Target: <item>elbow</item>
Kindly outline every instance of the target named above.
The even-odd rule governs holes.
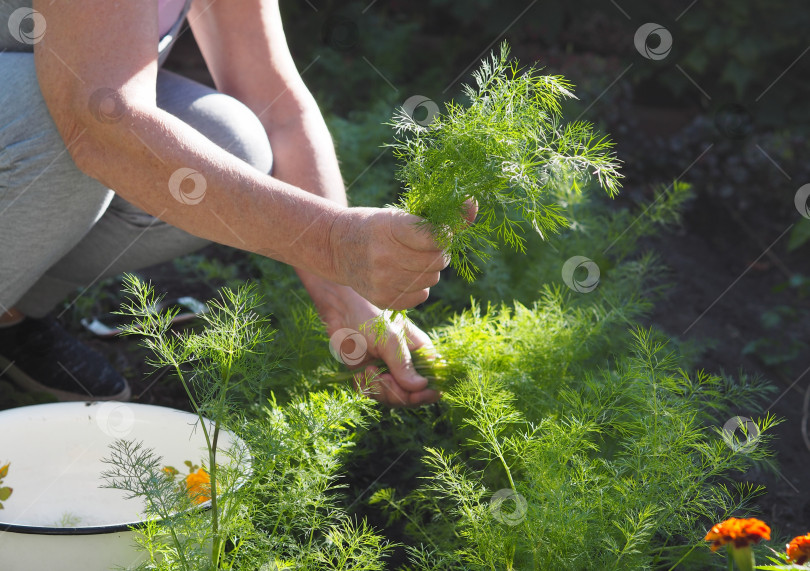
[[[95,178],[95,165],[93,159],[97,154],[97,149],[99,142],[94,139],[92,134],[88,132],[88,129],[81,121],[69,119],[56,124],[61,136],[64,142],[66,149],[72,160],[78,169],[87,175]]]
[[[135,114],[136,106],[124,96],[121,90],[115,90],[108,88],[100,88],[88,93],[85,89],[79,89],[51,108],[52,115],[69,154],[79,170],[94,178],[99,178],[99,168],[109,159],[108,154],[122,138],[121,129],[126,129]]]

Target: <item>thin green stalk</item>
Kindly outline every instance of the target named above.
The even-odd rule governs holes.
[[[491,426],[487,426],[490,438],[490,444],[493,448],[502,465],[503,466],[510,484],[512,491],[517,494],[516,487],[509,467],[502,452],[501,448],[497,441],[497,437],[494,433]]]
[[[386,499],[387,503],[395,509],[399,513],[407,519],[430,543],[434,548],[438,549],[437,545],[430,537],[426,530],[404,510],[400,507],[399,502],[394,502],[387,498]]]
[[[197,403],[191,390],[186,381],[180,366],[175,359],[172,362],[175,368],[176,373],[191,403],[192,407],[196,412],[206,443],[210,455],[211,446],[212,440],[206,425],[205,419],[198,404]],[[168,526],[174,542],[176,544],[185,568],[190,570],[184,556],[180,541],[173,526]],[[216,511],[212,499],[212,509],[214,509],[214,517],[216,517]]]
[[[212,563],[217,567],[221,553],[220,552],[223,546],[220,536],[219,529],[219,519],[217,485],[218,472],[217,461],[217,449],[218,441],[221,425],[221,416],[224,410],[224,405],[231,375],[230,372],[230,362],[228,362],[222,376],[223,383],[218,404],[212,441],[209,451],[209,471],[210,491],[212,515],[212,532],[213,536],[212,549]]]
[[[678,565],[688,557],[697,546],[697,544],[693,544],[689,550],[670,568],[669,567],[668,571],[674,571]]]

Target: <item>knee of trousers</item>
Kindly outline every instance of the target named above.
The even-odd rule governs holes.
[[[215,92],[195,99],[191,105],[181,110],[168,110],[173,114],[193,127],[223,149],[265,173],[270,173],[273,165],[273,153],[264,127],[256,114],[245,105],[231,96]]]

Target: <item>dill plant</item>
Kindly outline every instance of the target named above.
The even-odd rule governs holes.
[[[707,522],[743,510],[761,488],[731,481],[730,475],[769,460],[768,430],[776,423],[771,416],[758,420],[758,445],[744,454],[736,452],[710,424],[729,415],[732,407],[750,405],[764,392],[762,382],[744,378],[738,381],[701,372],[690,375],[679,367],[679,357],[656,334],[637,328],[623,354],[601,367],[566,371],[565,361],[577,362],[575,338],[586,333],[592,317],[568,307],[560,293],[549,291],[544,299],[529,307],[494,307],[485,316],[475,309],[462,313],[448,326],[435,331],[438,350],[467,369],[465,374],[444,396],[463,441],[457,448],[428,447],[423,458],[427,471],[423,485],[408,498],[413,512],[423,514],[418,526],[408,528],[421,547],[412,550],[412,569],[456,568],[473,569],[667,569],[689,561],[693,565],[708,553],[698,550]],[[498,518],[492,496],[503,488],[525,499],[526,515],[511,522]],[[392,509],[391,491],[383,491],[374,499]],[[567,349],[555,355],[541,352],[543,347]],[[570,339],[565,325],[574,327]],[[517,507],[505,507],[507,515]]]
[[[602,202],[558,188],[560,203],[576,222],[551,243],[542,243],[528,252],[529,261],[508,251],[492,251],[498,275],[484,275],[472,285],[459,282],[442,291],[445,302],[460,304],[472,293],[490,299],[443,319],[430,333],[437,350],[447,363],[443,417],[456,429],[447,438],[427,440],[422,469],[408,472],[423,485],[378,483],[371,504],[402,524],[410,538],[408,569],[703,569],[718,563],[701,541],[708,525],[719,518],[746,512],[762,488],[734,481],[752,464],[772,465],[767,443],[775,420],[767,416],[756,421],[761,433],[756,447],[745,455],[729,447],[719,428],[737,410],[754,410],[771,388],[758,379],[688,371],[691,347],[637,326],[664,291],[667,274],[655,254],[638,252],[639,238],[678,221],[679,208],[691,195],[688,185],[676,182],[659,191],[651,205],[640,204],[637,211],[605,209]],[[585,253],[597,258],[603,277],[598,289],[587,295],[574,293],[561,283],[560,268],[567,256]],[[507,489],[526,499],[526,517],[513,527],[494,517],[493,500],[497,491]],[[426,436],[401,435],[402,449]],[[384,439],[394,458],[399,447]],[[518,507],[507,502],[506,513]]]
[[[155,367],[170,366],[185,390],[207,444],[207,457],[201,462],[210,479],[210,507],[199,506],[200,498],[191,495],[166,474],[163,460],[140,441],[116,440],[106,460],[105,484],[143,500],[147,524],[138,530],[138,544],[149,555],[139,570],[192,571],[223,569],[338,569],[381,570],[391,545],[364,521],[352,519],[340,506],[338,478],[342,456],[353,446],[356,434],[376,414],[366,399],[347,390],[315,391],[280,405],[272,394],[261,404],[267,377],[278,369],[268,351],[274,333],[267,326],[268,319],[257,314],[261,301],[252,285],[222,290],[220,298],[209,301],[201,331],[171,332],[172,309],[160,314],[154,310],[160,300],[151,287],[133,276],[125,276],[125,290],[129,296],[120,313],[133,319],[125,333],[140,335],[153,356],[150,362]],[[229,430],[245,443],[222,450],[217,444],[223,430]]]
[[[499,55],[492,54],[473,75],[477,87],[465,85],[463,89],[470,102],[467,107],[452,102],[425,127],[403,109],[394,116],[392,124],[399,138],[391,145],[400,163],[397,176],[405,188],[398,205],[407,212],[422,217],[438,243],[450,255],[453,266],[464,279],[471,282],[480,269],[473,258],[486,259],[488,249],[501,242],[519,251],[525,251],[525,232],[535,231],[542,236],[559,231],[570,224],[554,199],[553,190],[560,185],[578,190],[593,177],[611,197],[618,192],[620,175],[617,160],[611,151],[613,145],[607,137],[595,134],[592,125],[583,121],[563,122],[561,101],[573,97],[572,85],[562,76],[541,75],[536,68],[521,69],[516,61],[510,61],[508,44],[503,43]],[[478,217],[474,223],[467,222],[465,202],[473,198],[478,204]]]
[[[399,162],[396,177],[405,185],[397,206],[405,211],[423,218],[422,226],[429,230],[438,244],[450,256],[451,264],[465,281],[472,282],[480,272],[479,263],[487,261],[501,243],[521,253],[526,253],[527,233],[535,233],[543,239],[571,225],[558,201],[558,189],[565,188],[577,193],[594,181],[612,198],[620,188],[619,162],[612,151],[613,144],[607,136],[597,134],[587,121],[564,122],[561,103],[568,98],[574,98],[573,85],[562,76],[544,75],[535,67],[523,68],[509,57],[510,47],[504,41],[497,56],[494,51],[473,74],[476,86],[464,85],[463,91],[470,103],[466,106],[451,102],[425,126],[417,121],[404,108],[395,114],[391,123],[397,137],[390,146]],[[385,337],[386,323],[407,318],[406,312],[386,310],[381,317],[362,327],[374,332],[378,344]],[[469,199],[478,207],[477,219],[472,223],[467,219]]]
[[[286,558],[285,545],[301,545],[324,536],[316,530],[332,530],[330,514],[339,514],[345,530],[363,529],[344,513],[339,496],[322,492],[340,480],[311,484],[306,471],[317,459],[330,475],[348,469],[356,498],[348,506],[373,511],[383,510],[393,527],[406,531],[408,563],[402,569],[642,569],[711,568],[713,560],[701,537],[712,520],[746,511],[759,487],[735,483],[732,478],[754,463],[769,464],[768,438],[773,418],[759,419],[760,441],[748,455],[735,453],[717,432],[733,408],[752,411],[768,387],[756,379],[687,371],[689,358],[657,334],[634,325],[649,314],[666,275],[654,255],[637,253],[638,238],[676,221],[678,206],[690,197],[688,186],[674,183],[657,195],[652,205],[639,205],[637,212],[607,210],[600,201],[572,195],[559,203],[577,223],[529,256],[533,267],[497,251],[492,259],[512,272],[527,271],[526,283],[518,283],[523,301],[477,303],[455,314],[439,310],[427,316],[434,342],[443,359],[432,380],[444,383],[445,397],[440,405],[416,411],[374,411],[383,421],[378,430],[357,432],[344,428],[352,453],[333,459],[297,445],[314,425],[318,434],[325,424],[302,422],[297,429],[269,438],[263,423],[257,440],[294,443],[281,477],[267,481],[267,495],[250,517],[264,538],[249,545],[278,554],[277,562],[317,570],[325,558],[349,564],[340,554],[347,544],[375,551],[379,541],[342,540],[342,548]],[[311,304],[284,291],[274,294],[279,337],[269,350],[284,359],[282,368],[264,381],[299,407],[308,400],[307,390],[320,394],[319,384],[341,375],[325,347],[326,337]],[[605,280],[589,295],[575,294],[561,284],[559,270],[563,259],[593,243],[614,245],[599,262]],[[511,527],[494,517],[492,498],[505,488],[526,498],[526,519]],[[271,292],[278,277],[273,264],[261,268],[260,287]],[[406,451],[411,458],[422,449],[423,463],[401,461],[395,469],[381,474]],[[317,496],[307,517],[296,520],[292,506],[299,506]],[[471,287],[485,291],[498,280],[485,275]],[[294,420],[270,405],[268,417]],[[269,500],[285,493],[293,500],[283,504]],[[465,289],[447,299],[460,304]],[[271,458],[287,447],[276,443]],[[383,569],[382,556],[368,558]],[[508,287],[497,299],[510,299]]]
[[[250,374],[247,357],[258,345],[269,341],[273,335],[254,311],[259,301],[248,286],[237,291],[222,289],[221,297],[208,303],[208,311],[201,316],[207,326],[200,333],[169,334],[171,323],[179,308],[171,309],[163,313],[154,311],[160,301],[151,287],[132,275],[125,275],[123,291],[130,296],[119,313],[133,320],[121,330],[126,335],[136,334],[143,337],[143,345],[155,354],[150,363],[158,367],[169,366],[178,378],[199,421],[197,425],[203,434],[207,449],[207,462],[204,467],[210,478],[210,527],[202,536],[177,530],[177,521],[192,522],[181,512],[187,512],[191,506],[184,494],[173,489],[176,485],[163,474],[157,457],[139,443],[116,441],[109,462],[112,468],[105,473],[109,486],[125,490],[145,500],[148,515],[173,523],[167,527],[173,542],[172,550],[184,568],[200,568],[201,561],[208,561],[208,566],[216,567],[223,556],[227,539],[234,530],[228,528],[238,519],[239,496],[237,492],[238,469],[224,469],[218,459],[221,453],[219,438],[232,412],[234,387],[250,380]],[[248,455],[244,451],[231,458],[231,464],[249,468]],[[203,553],[209,542],[210,553]],[[198,539],[196,546],[190,538]]]

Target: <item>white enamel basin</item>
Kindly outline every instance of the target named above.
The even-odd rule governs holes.
[[[143,556],[135,548],[133,531],[128,528],[142,523],[143,503],[138,499],[127,499],[124,491],[103,488],[102,472],[110,468],[100,460],[110,455],[109,444],[120,438],[141,441],[163,459],[163,463],[184,470],[184,461],[208,465],[204,436],[195,415],[170,408],[130,403],[70,402],[21,407],[0,412],[0,467],[10,462],[8,473],[0,486],[13,489],[0,512],[0,568],[4,571],[104,571],[115,568],[128,568],[143,561]],[[219,450],[228,450],[238,439],[226,431],[220,434]]]

